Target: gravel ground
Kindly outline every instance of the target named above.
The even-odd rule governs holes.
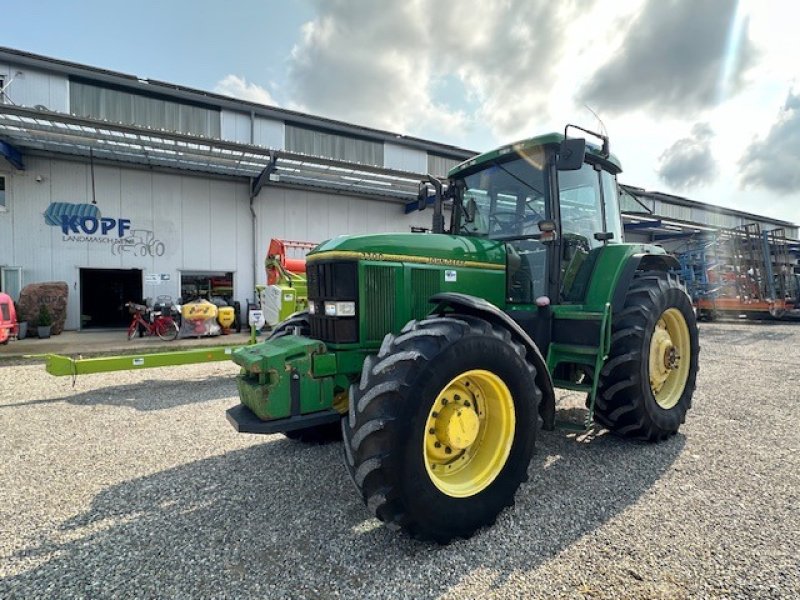
[[[502,514],[495,527],[443,548],[415,542],[367,517],[342,465],[340,444],[308,448],[280,437],[236,435],[224,419],[223,411],[236,402],[233,364],[197,366],[79,378],[73,389],[69,380],[50,378],[39,365],[0,366],[0,597],[190,597],[250,597],[569,598],[800,597],[800,443],[797,435],[800,412],[800,324],[702,324],[701,372],[693,410],[680,434],[660,445],[624,442],[602,432],[579,436],[559,432],[542,434],[530,469],[531,481],[519,490],[516,506]],[[581,399],[565,395],[566,407]]]

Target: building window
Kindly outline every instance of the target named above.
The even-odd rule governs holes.
[[[0,104],[4,104],[5,102],[5,77],[4,75],[0,75]]]
[[[199,299],[211,300],[215,298],[220,298],[229,303],[233,301],[234,274],[230,272],[182,272],[180,281],[181,299],[183,303]]]
[[[0,210],[5,210],[7,206],[6,201],[6,177],[1,175],[0,176]]]
[[[220,110],[193,104],[176,102],[156,95],[151,96],[120,89],[100,86],[87,82],[70,79],[70,112],[77,116],[110,121],[127,125],[134,125],[213,138],[220,138]]]
[[[451,168],[463,161],[431,154],[428,154],[428,173],[436,177],[442,178],[446,178]]]
[[[383,143],[352,137],[340,135],[320,130],[286,124],[285,130],[286,150],[293,152],[345,161],[382,167],[384,163],[384,148]]]

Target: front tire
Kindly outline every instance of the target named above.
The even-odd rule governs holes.
[[[600,376],[595,416],[596,421],[622,437],[651,441],[663,440],[677,432],[691,406],[698,368],[699,341],[695,315],[690,298],[675,276],[662,272],[642,272],[634,280],[627,294],[624,309],[613,317],[611,351]]]
[[[512,505],[517,488],[527,479],[527,469],[533,452],[538,404],[542,396],[535,382],[536,370],[526,359],[526,348],[513,341],[509,332],[480,319],[458,315],[410,322],[398,336],[387,335],[377,356],[370,356],[364,363],[360,384],[351,386],[348,418],[343,421],[345,460],[350,475],[370,512],[393,528],[403,528],[413,537],[445,543],[457,537],[468,538],[482,527],[492,524],[504,507]]]

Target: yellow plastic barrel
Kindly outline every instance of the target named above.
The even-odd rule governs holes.
[[[214,304],[206,301],[199,301],[185,304],[182,307],[182,316],[184,320],[203,320],[216,318],[218,310]]]
[[[229,307],[219,307],[217,319],[221,327],[225,329],[229,329],[233,325],[235,318],[235,308],[227,306]]]

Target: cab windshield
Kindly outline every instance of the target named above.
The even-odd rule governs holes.
[[[538,223],[548,218],[545,155],[543,148],[536,147],[520,152],[516,159],[492,163],[480,171],[465,177],[462,199],[464,209],[459,225],[458,234],[499,239],[510,239],[524,237],[539,237]],[[474,215],[468,222],[465,214]]]

